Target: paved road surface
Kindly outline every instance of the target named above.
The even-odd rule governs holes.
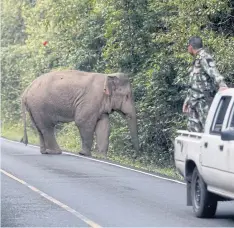
[[[1,183],[2,187],[1,192],[1,226],[19,227],[44,227],[87,227],[91,226],[114,227],[148,227],[169,226],[173,227],[192,226],[207,226],[213,227],[217,226],[234,227],[234,202],[219,203],[217,213],[215,219],[199,219],[195,218],[190,207],[186,207],[185,196],[186,190],[184,185],[157,178],[118,167],[101,163],[83,158],[63,154],[53,156],[41,155],[38,148],[15,143],[1,139],[1,158],[2,162],[1,167],[6,173],[1,173]]]

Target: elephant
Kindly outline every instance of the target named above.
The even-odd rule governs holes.
[[[95,133],[98,151],[106,157],[108,152],[110,131],[110,124],[109,115],[114,112],[118,112],[127,121],[131,136],[133,146],[137,152],[139,149],[139,144],[136,111],[132,87],[128,76],[123,73],[116,73],[108,74],[104,73],[88,72],[76,70],[63,70],[59,71],[53,71],[45,73],[33,80],[31,84],[23,91],[21,98],[22,116],[24,127],[24,133],[21,142],[27,145],[28,139],[26,125],[26,112],[28,112],[31,120],[39,135],[40,143],[40,154],[61,154],[62,152],[56,140],[54,129],[57,123],[66,123],[74,121],[80,133],[82,148],[79,154],[83,156],[92,156],[91,151]]]

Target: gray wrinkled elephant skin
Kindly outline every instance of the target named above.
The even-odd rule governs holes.
[[[127,76],[123,74],[119,73],[109,75],[100,73],[85,72],[74,70],[66,70],[64,71],[55,71],[44,74],[37,78],[27,87],[22,95],[22,107],[24,126],[24,136],[21,141],[27,145],[28,141],[26,126],[26,111],[28,111],[31,120],[39,135],[40,141],[40,150],[42,154],[61,154],[62,152],[56,140],[54,133],[54,128],[57,123],[66,123],[74,121],[79,130],[82,142],[82,151],[79,153],[86,156],[91,156],[91,150],[93,142],[94,132],[96,136],[98,150],[106,156],[108,150],[110,130],[109,114],[115,111],[120,112],[127,120],[131,135],[134,147],[138,152],[139,146],[137,130],[136,112],[132,92],[131,85]]]

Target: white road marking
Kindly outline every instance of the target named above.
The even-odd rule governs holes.
[[[72,156],[78,157],[84,159],[91,160],[97,162],[106,164],[117,167],[124,169],[129,170],[136,172],[153,177],[164,180],[180,184],[185,185],[186,185],[186,183],[176,180],[175,180],[168,178],[164,177],[154,174],[149,173],[142,171],[136,170],[132,168],[127,167],[120,165],[119,165],[104,161],[92,158],[83,156],[76,154],[68,152],[63,152],[63,154],[66,154]],[[7,138],[0,138],[6,141],[7,141],[14,143],[23,145],[22,144],[22,143],[6,139]],[[28,144],[27,146],[29,146],[35,148],[39,148],[39,146],[35,146],[35,145]]]
[[[37,193],[41,196],[52,202],[62,208],[71,213],[84,222],[90,226],[90,227],[95,228],[100,228],[102,227],[91,220],[87,218],[75,210],[66,205],[52,197],[36,188],[34,186],[30,185],[26,182],[25,181],[18,178],[13,175],[2,169],[0,169],[0,171],[6,175],[7,176],[22,184],[26,186],[33,191]]]

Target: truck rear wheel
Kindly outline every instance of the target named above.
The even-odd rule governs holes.
[[[194,214],[195,212],[196,217],[201,218],[210,218],[214,216],[216,212],[217,206],[217,200],[213,197],[212,193],[208,192],[207,189],[206,185],[198,171],[199,170],[195,167],[193,171],[192,177],[191,190],[191,196],[193,208]]]

